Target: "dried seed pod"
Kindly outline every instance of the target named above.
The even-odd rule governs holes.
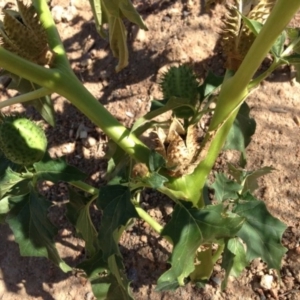
[[[192,173],[200,161],[199,155],[198,155],[200,147],[200,138],[202,134],[196,125],[191,125],[185,130],[182,125],[178,119],[174,118],[166,135],[160,127],[156,133],[156,146],[155,150],[159,153],[165,158],[166,162],[166,167],[170,175],[174,177],[178,177],[186,175]]]
[[[264,23],[269,15],[276,1],[277,0],[262,0],[258,2],[253,0],[251,1],[234,0],[233,4],[227,7],[228,12],[224,21],[224,26],[221,33],[221,38],[225,54],[227,55],[226,68],[233,70],[237,70],[242,61],[246,55],[253,42],[255,38],[255,34],[249,29],[247,25],[242,22],[242,18],[238,12],[239,7],[241,7],[241,2],[245,6],[243,12],[249,19],[255,20],[259,22]]]
[[[3,20],[0,24],[0,29],[1,43],[4,48],[24,58],[40,65],[51,65],[54,58],[54,52],[49,47],[45,30],[41,25],[39,18],[33,5],[25,5],[22,0],[17,0],[18,11],[8,9],[3,11],[4,16]]]

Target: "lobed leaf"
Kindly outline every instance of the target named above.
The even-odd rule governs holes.
[[[54,239],[57,233],[57,230],[47,218],[48,210],[51,205],[51,203],[41,196],[32,187],[29,193],[24,195],[12,197],[9,198],[9,203],[11,207],[11,210],[6,220],[14,234],[16,241],[19,245],[20,252],[22,256],[36,256],[49,258],[65,272],[72,270],[60,257],[55,246]]]
[[[185,202],[181,202],[175,206],[171,221],[166,225],[162,233],[163,236],[167,236],[172,239],[174,246],[170,261],[172,267],[162,275],[158,280],[158,284],[156,290],[160,291],[169,289],[173,289],[184,284],[185,278],[189,276],[194,270],[194,260],[196,251],[201,244],[210,243],[219,239],[233,237],[239,230],[244,222],[244,218],[230,213],[225,213],[222,204],[212,206],[208,206],[200,210],[193,208],[191,203]]]
[[[3,176],[0,177],[0,198],[1,198],[8,193],[12,195],[16,195],[25,194],[29,192],[28,185],[30,179],[25,179],[22,175],[18,173],[13,171],[10,167],[8,167],[5,172]]]
[[[215,197],[218,202],[222,202],[226,200],[235,200],[239,198],[239,194],[238,194],[242,189],[243,188],[239,183],[235,182],[228,178],[225,174],[221,173],[216,173],[215,176],[216,177],[214,182],[211,186],[215,191]]]
[[[67,210],[66,215],[69,221],[73,224],[75,228],[77,233],[82,237],[86,244],[85,246],[87,250],[89,256],[93,256],[99,248],[98,241],[98,233],[93,224],[90,215],[90,207],[94,199],[88,199],[82,195],[74,191],[73,189],[69,188],[69,202],[66,206]]]
[[[103,252],[103,257],[105,261],[113,254],[120,255],[118,245],[119,240],[118,231],[121,227],[126,225],[128,221],[132,218],[137,218],[138,216],[134,206],[131,201],[131,196],[129,188],[119,185],[108,185],[110,186],[101,187],[100,189],[99,196],[96,202],[98,208],[103,210],[103,214],[101,224],[99,231],[99,238],[100,246]]]
[[[242,156],[241,157],[242,166],[246,165],[246,156],[245,149],[249,144],[251,140],[251,136],[255,133],[256,127],[256,123],[254,119],[250,117],[250,109],[248,105],[244,102],[239,110],[238,114],[230,130],[223,148],[224,150],[231,149],[240,151]]]
[[[61,180],[66,182],[71,181],[83,180],[86,176],[85,174],[76,168],[70,165],[68,165],[64,158],[60,158],[53,160],[47,153],[41,161],[34,164],[34,166],[36,173],[35,175],[38,180],[48,180],[53,182],[57,182]]]
[[[252,200],[238,203],[234,209],[233,212],[246,219],[239,231],[238,230],[237,236],[243,240],[247,246],[247,260],[250,261],[255,258],[261,258],[267,263],[269,268],[280,269],[281,260],[287,249],[282,246],[281,241],[282,235],[287,226],[269,213],[264,202]]]
[[[229,275],[236,277],[238,277],[244,269],[249,263],[249,262],[246,257],[246,253],[244,245],[243,245],[239,239],[240,238],[232,238],[228,240],[227,240],[223,254],[222,263],[222,267],[225,271],[226,272],[224,280],[222,283],[222,289],[226,288],[227,283]]]

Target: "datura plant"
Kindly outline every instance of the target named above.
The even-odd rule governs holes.
[[[46,122],[55,127],[55,116],[50,95],[54,92],[67,99],[109,137],[111,146],[107,174],[107,185],[93,187],[84,182],[86,175],[63,159],[52,159],[47,152],[47,140],[41,126],[23,116],[0,116],[0,148],[1,152],[0,177],[0,221],[9,225],[20,248],[21,255],[47,257],[65,272],[73,270],[59,255],[54,242],[57,230],[47,217],[51,203],[39,191],[41,181],[68,182],[69,201],[66,205],[66,216],[73,225],[78,236],[85,241],[86,257],[77,267],[89,279],[96,299],[133,299],[118,243],[123,233],[136,219],[142,219],[173,246],[169,260],[170,268],[158,278],[156,290],[161,291],[173,289],[190,282],[199,286],[209,280],[215,263],[220,260],[225,273],[221,288],[225,289],[229,275],[238,276],[253,259],[259,257],[271,268],[279,270],[286,249],[281,245],[281,238],[286,226],[268,212],[265,204],[253,195],[257,178],[272,171],[268,165],[259,170],[246,171],[246,149],[255,130],[255,122],[249,115],[249,108],[245,101],[252,89],[282,64],[300,64],[299,46],[300,32],[297,28],[287,28],[288,24],[300,7],[299,0],[266,0],[256,1],[234,0],[226,4],[227,10],[220,36],[227,59],[225,76],[221,78],[209,72],[201,84],[191,67],[186,66],[171,67],[160,79],[162,97],[153,101],[149,112],[135,122],[131,128],[125,128],[94,98],[72,71],[46,0],[34,0],[26,3],[17,0],[17,9],[4,9],[0,29],[1,40],[0,61],[3,75],[11,77],[10,88],[20,92],[17,96],[0,102],[0,108],[17,103],[34,106]],[[147,27],[129,0],[90,0],[98,32],[103,36],[107,35],[113,54],[120,60],[115,71],[121,71],[128,63],[124,17],[144,29]],[[164,226],[152,218],[143,207],[142,190],[149,187],[169,197],[175,203],[172,217]],[[221,149],[234,149],[240,151],[240,165],[228,165],[228,172],[210,175]],[[103,213],[98,225],[92,222],[90,212],[94,206]],[[270,66],[257,75],[257,71],[266,55],[272,60]],[[170,119],[158,122],[157,117],[166,112],[172,114]],[[140,138],[147,133],[148,141]],[[215,1],[206,1],[209,7]],[[104,25],[108,25],[108,31],[104,31]]]

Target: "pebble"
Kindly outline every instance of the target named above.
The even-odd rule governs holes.
[[[91,292],[89,292],[85,294],[84,299],[87,300],[93,300],[94,298],[93,293]]]
[[[272,288],[272,284],[274,279],[272,275],[265,274],[267,275],[263,275],[260,282],[261,287],[267,290],[270,290]]]
[[[62,14],[62,21],[66,22],[70,22],[77,14],[77,9],[73,6],[68,6],[67,9],[64,10]]]
[[[146,31],[141,29],[138,29],[135,39],[136,40],[140,42],[144,42],[147,41]]]
[[[133,118],[134,116],[134,114],[132,112],[128,111],[125,112],[125,113],[128,117]]]
[[[80,64],[81,66],[82,67],[86,68],[92,65],[93,63],[92,59],[90,58],[86,58],[88,59],[83,59]]]
[[[300,126],[300,122],[299,117],[295,115],[294,117],[293,115],[293,121],[294,121],[296,125]]]
[[[97,140],[93,137],[90,137],[90,136],[86,138],[83,142],[84,146],[88,148],[90,148],[96,145],[97,144]]]
[[[64,8],[62,6],[56,5],[52,8],[51,13],[55,23],[60,23],[62,21],[62,17],[64,10]]]

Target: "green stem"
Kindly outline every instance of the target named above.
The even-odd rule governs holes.
[[[0,109],[5,108],[3,107],[9,106],[14,104],[26,102],[31,100],[43,97],[50,94],[51,93],[49,89],[45,88],[40,88],[40,89],[24,94],[8,99],[4,101],[0,102]]]
[[[221,244],[223,245],[218,245],[218,248],[214,254],[213,253],[212,259],[214,265],[217,262],[221,255],[225,247],[225,243]]]
[[[48,89],[52,92],[55,92],[66,98],[84,114],[95,124],[99,127],[126,152],[138,161],[147,164],[150,153],[150,149],[145,146],[139,139],[116,120],[93,96],[82,84],[72,71],[68,69],[48,69],[30,62],[0,47],[0,66],[8,71]]]
[[[70,181],[72,182],[68,182],[72,185],[77,188],[81,189],[83,191],[92,195],[98,195],[99,193],[99,189],[97,189],[92,186],[81,181]]]
[[[67,69],[71,70],[71,69],[65,50],[59,34],[53,19],[47,3],[45,0],[32,0],[34,6],[38,14],[42,25],[46,31],[48,42],[50,47],[56,54],[54,65],[62,69]]]
[[[144,210],[141,207],[137,206],[135,208],[137,212],[140,217],[141,218],[146,222],[160,235],[161,235],[163,228],[159,223],[155,220]]]
[[[271,66],[264,72],[260,75],[258,76],[250,82],[248,86],[249,90],[256,87],[257,86],[266,78],[278,67],[283,63],[280,61],[274,60]]]

